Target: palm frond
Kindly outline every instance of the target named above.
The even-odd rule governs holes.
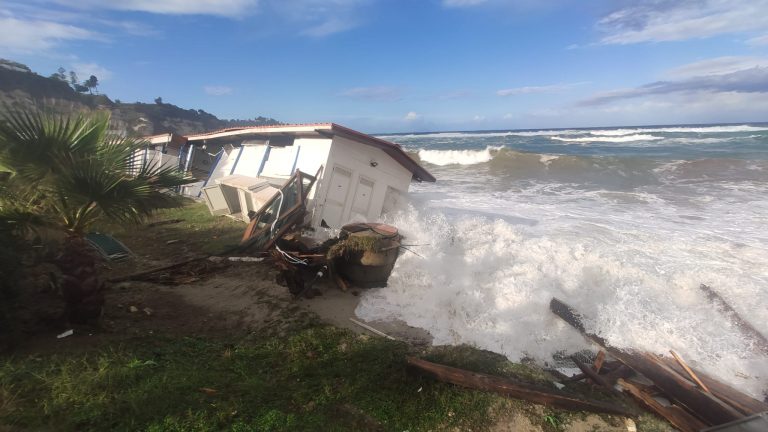
[[[123,221],[138,222],[157,209],[179,206],[182,200],[172,192],[178,187],[193,181],[184,177],[175,167],[165,167],[138,159],[137,155],[148,143],[136,139],[108,135],[109,116],[99,113],[88,115],[79,114],[66,117],[52,116],[37,112],[11,112],[0,121],[0,165],[14,174],[16,191],[36,191],[37,210],[69,232],[81,233],[95,221],[102,217]]]

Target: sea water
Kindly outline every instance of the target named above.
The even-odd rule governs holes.
[[[510,360],[530,359],[550,365],[554,355],[591,348],[580,335],[548,310],[550,299],[557,297],[585,315],[587,329],[619,348],[635,348],[667,355],[673,349],[691,364],[760,398],[768,385],[768,360],[757,352],[752,342],[709,301],[698,286],[708,284],[756,328],[768,336],[768,125],[750,125],[693,126],[440,133],[383,136],[400,145],[437,177],[437,183],[412,184],[408,204],[385,219],[400,229],[414,253],[403,250],[386,288],[366,291],[356,312],[362,319],[399,319],[430,332],[436,344],[469,344],[506,355]]]

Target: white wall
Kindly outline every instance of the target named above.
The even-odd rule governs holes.
[[[333,141],[328,159],[317,194],[318,202],[312,221],[313,226],[319,226],[322,219],[335,165],[351,173],[349,187],[342,212],[342,225],[355,220],[376,221],[380,219],[388,187],[398,190],[403,194],[407,193],[413,174],[381,150],[370,146],[354,142],[345,138],[335,137]],[[362,188],[367,188],[369,183],[373,182],[367,214],[357,214],[352,209],[355,198]],[[372,167],[370,162],[376,162],[376,166]]]
[[[325,165],[330,151],[332,140],[327,138],[300,138],[294,140],[293,146],[279,147],[272,147],[261,175],[263,176],[279,178],[287,178],[291,176],[296,168],[309,175],[315,175],[320,167]]]

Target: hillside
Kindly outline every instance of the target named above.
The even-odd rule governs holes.
[[[67,82],[60,79],[44,77],[33,72],[26,66],[18,63],[2,60],[0,64],[0,107],[25,108],[32,106],[64,114],[75,111],[109,110],[112,114],[113,130],[122,134],[133,136],[139,136],[172,132],[180,134],[188,134],[229,127],[274,124],[279,124],[276,120],[259,116],[251,120],[229,120],[221,119],[200,109],[184,109],[175,105],[161,102],[151,103],[123,103],[112,100],[105,95],[95,95],[76,92]]]

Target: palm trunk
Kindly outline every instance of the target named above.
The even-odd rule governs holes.
[[[70,236],[65,240],[63,249],[57,263],[61,270],[63,275],[60,288],[66,303],[66,317],[70,322],[81,324],[98,319],[102,312],[104,301],[103,290],[104,284],[97,275],[97,266],[98,262],[93,250],[83,237],[75,234]]]

